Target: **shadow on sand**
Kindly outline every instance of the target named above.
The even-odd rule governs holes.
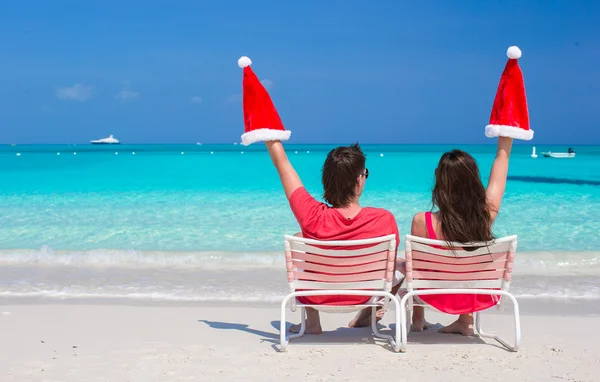
[[[372,335],[370,327],[360,328],[339,327],[333,330],[324,331],[322,335],[308,335],[292,340],[292,347],[294,344],[303,345],[326,345],[371,344],[380,344],[387,348],[391,349],[385,340],[377,339]],[[408,338],[409,346],[418,344],[425,345],[459,345],[478,344],[492,346],[504,349],[503,347],[493,341],[485,341],[479,337],[467,337],[455,334],[446,334],[438,333],[438,329],[444,325],[438,324],[432,324],[429,329],[421,332],[410,332]],[[260,342],[267,342],[272,344],[273,349],[278,351],[279,337],[279,327],[280,321],[272,321],[273,332],[254,329],[245,324],[203,320],[197,321],[205,324],[214,329],[221,330],[235,330],[248,333],[260,337]],[[396,325],[392,324],[387,327],[381,326],[381,333],[386,334],[393,334]],[[286,331],[291,324],[286,321]]]
[[[279,333],[277,332],[273,333],[250,328],[247,324],[231,323],[215,321],[203,320],[199,320],[197,321],[205,324],[214,329],[223,330],[235,330],[244,332],[252,334],[261,337],[261,342],[276,342],[279,338]],[[279,321],[277,321],[277,330],[279,327]],[[289,326],[288,323],[286,326],[286,331]]]

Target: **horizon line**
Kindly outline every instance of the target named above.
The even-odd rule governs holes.
[[[11,147],[18,146],[30,146],[37,145],[41,146],[60,145],[73,146],[77,145],[86,146],[109,147],[113,147],[133,145],[181,145],[204,146],[204,145],[223,146],[227,145],[247,147],[255,145],[259,145],[263,142],[256,142],[255,144],[247,146],[242,145],[241,142],[229,143],[222,142],[218,143],[192,143],[188,142],[170,143],[145,143],[137,142],[113,144],[93,144],[88,142],[82,143],[63,143],[0,143],[0,146],[7,146]],[[495,140],[488,143],[463,143],[459,142],[439,143],[372,143],[374,142],[365,143],[355,142],[361,145],[380,145],[384,146],[401,145],[425,145],[429,146],[456,145],[481,146],[496,145]],[[535,143],[528,141],[521,141],[515,139],[513,143],[518,145],[541,146],[600,146],[600,142],[595,144],[583,143]],[[321,143],[303,142],[296,142],[292,143],[283,141],[284,145],[329,145],[337,145],[341,146],[353,144],[352,143],[330,142]]]

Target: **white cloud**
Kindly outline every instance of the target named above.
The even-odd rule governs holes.
[[[70,100],[83,102],[91,98],[94,92],[94,87],[92,86],[76,83],[75,85],[68,87],[63,87],[56,90],[56,95],[59,99],[66,100]]]
[[[232,94],[227,100],[228,103],[238,103],[242,101],[242,95],[240,94]]]
[[[122,102],[130,102],[135,100],[139,98],[140,94],[141,93],[137,92],[130,90],[120,90],[114,98]]]
[[[261,82],[264,88],[268,90],[273,86],[273,81],[269,79],[262,79]]]
[[[192,98],[191,96],[190,102],[193,103],[197,104],[202,102],[204,100],[199,96],[193,96]]]
[[[140,97],[140,93],[133,90],[131,90],[131,83],[128,79],[123,82],[123,89],[116,94],[115,99],[124,103],[126,102],[130,102],[134,101]]]

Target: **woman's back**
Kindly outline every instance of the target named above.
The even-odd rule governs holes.
[[[498,301],[498,296],[480,295],[470,295],[448,294],[446,295],[424,295],[420,297],[426,303],[443,312],[450,314],[467,314],[487,309],[495,305]],[[424,237],[435,240],[446,240],[443,234],[440,223],[437,219],[435,213],[427,212],[420,212],[413,217],[413,221],[411,233],[416,236]],[[447,247],[439,247],[443,249],[447,249]]]

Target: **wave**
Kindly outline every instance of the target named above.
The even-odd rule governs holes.
[[[284,265],[284,260],[280,252],[237,252],[215,251],[184,252],[146,251],[109,249],[100,249],[84,251],[54,250],[47,246],[43,246],[40,250],[0,250],[0,265],[63,265],[101,267],[115,267],[174,268],[233,269],[260,267],[276,267]]]
[[[159,251],[146,251],[107,249],[100,249],[84,251],[53,250],[47,245],[38,250],[0,250],[0,265],[38,265],[45,266],[64,265],[82,267],[146,268],[159,268],[225,270],[240,270],[254,268],[276,268],[283,269],[285,262],[282,252],[236,252],[214,251],[181,252]],[[532,274],[555,275],[567,274],[600,275],[600,252],[556,251],[538,251],[534,252],[521,252],[516,255],[515,274]],[[403,253],[399,252],[399,257],[403,257]]]
[[[61,289],[51,289],[32,292],[0,291],[0,298],[57,300],[66,301],[70,300],[105,301],[142,302],[146,303],[150,302],[194,303],[209,302],[216,303],[223,302],[246,303],[272,303],[277,304],[281,302],[285,296],[284,294],[258,295],[236,295],[232,294],[220,295],[189,295],[185,296],[178,293],[154,293],[150,292],[122,293],[112,293],[72,291]],[[533,299],[537,300],[542,299],[578,301],[596,300],[600,299],[600,291],[565,291],[554,293],[533,293],[512,291],[516,298],[528,300]]]
[[[595,300],[600,299],[600,294],[591,292],[585,292],[577,294],[570,294],[566,293],[555,294],[551,293],[541,293],[537,294],[523,293],[522,294],[516,293],[514,294],[516,298],[523,299],[542,299],[565,300]]]
[[[181,252],[159,251],[145,251],[110,249],[99,249],[83,251],[54,250],[47,245],[38,250],[25,249],[21,250],[0,250],[0,265],[64,265],[86,267],[147,268],[171,268],[226,269],[239,270],[251,268],[283,268],[285,263],[282,252],[237,252],[215,251]],[[600,274],[600,252],[556,251],[538,251],[534,252],[521,252],[516,255],[515,272],[519,274],[543,274],[547,275],[566,274]],[[401,251],[398,256],[404,257]]]
[[[65,300],[95,300],[120,301],[159,302],[229,302],[252,303],[280,303],[285,296],[284,295],[268,296],[254,295],[256,296],[228,295],[221,296],[207,295],[184,296],[174,293],[146,293],[142,292],[134,293],[104,293],[82,292],[73,292],[66,290],[43,290],[32,292],[20,292],[6,291],[0,292],[0,298],[23,298]]]

